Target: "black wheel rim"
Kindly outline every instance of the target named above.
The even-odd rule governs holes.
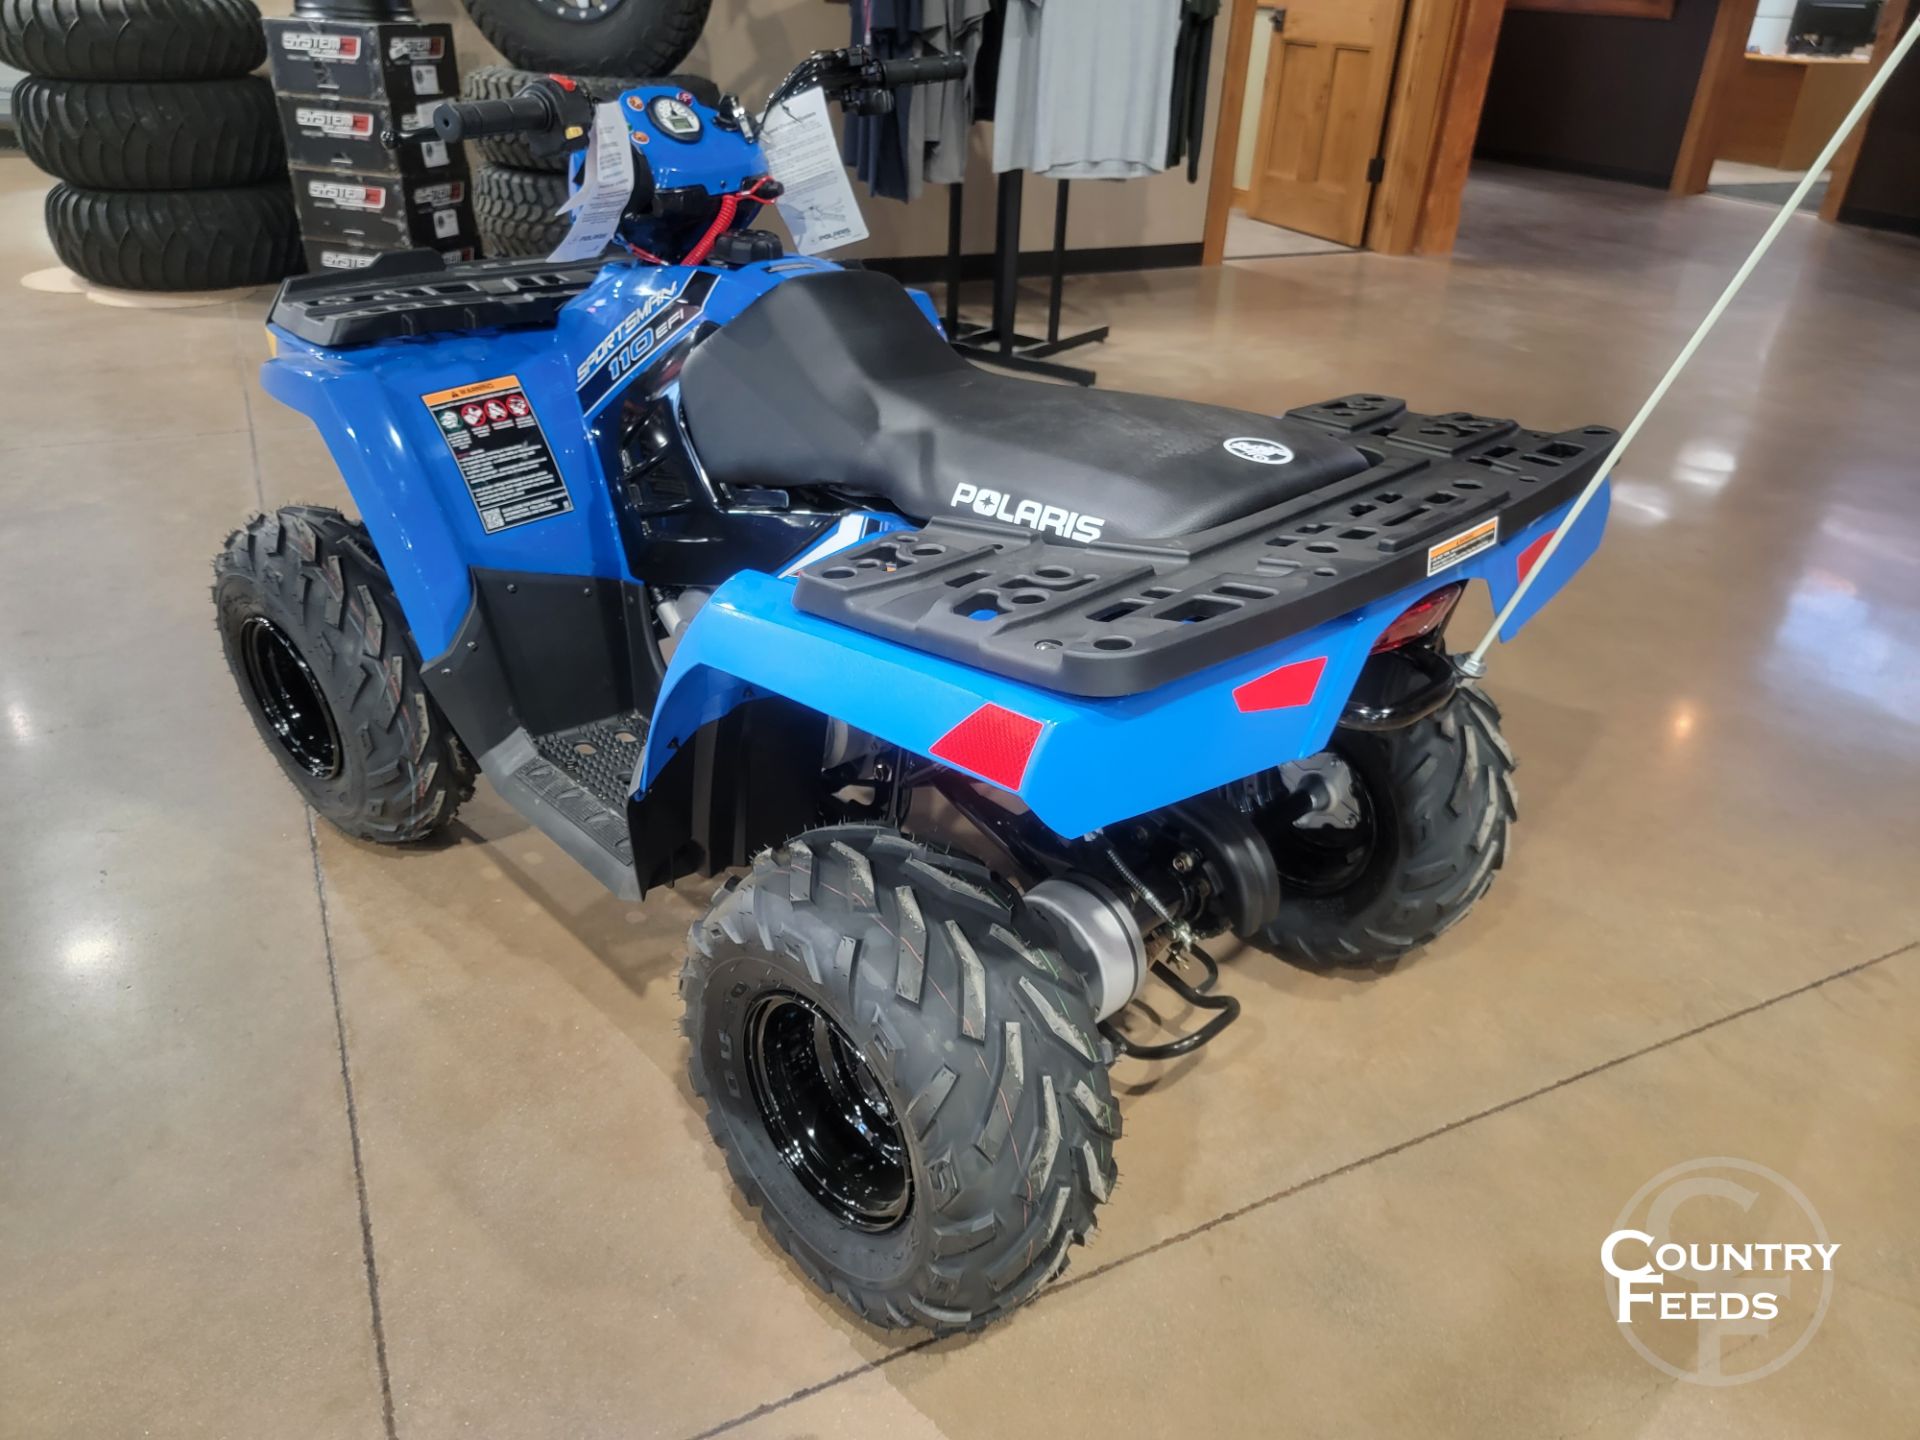
[[[330,779],[339,774],[341,749],[338,731],[329,706],[310,667],[282,628],[262,615],[247,617],[238,638],[243,672],[254,699],[283,751],[305,772],[317,778]]]
[[[907,1147],[892,1108],[867,1062],[839,1025],[813,1002],[792,993],[778,992],[761,997],[749,1012],[746,1029],[751,1084],[758,1110],[783,1162],[812,1197],[843,1223],[869,1233],[888,1230],[905,1218],[913,1194]]]
[[[533,0],[533,4],[544,13],[568,21],[589,23],[602,19],[620,7],[624,0]]]
[[[1286,795],[1266,806],[1259,826],[1274,858],[1284,893],[1322,897],[1338,894],[1350,888],[1367,873],[1379,849],[1378,811],[1363,773],[1357,766],[1347,765],[1357,816],[1353,825],[1300,826],[1293,821],[1296,807]]]

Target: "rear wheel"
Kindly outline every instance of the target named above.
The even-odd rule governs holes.
[[[981,865],[875,826],[842,826],[813,831],[757,859],[750,874],[721,893],[691,934],[682,981],[692,1080],[733,1177],[777,1240],[813,1280],[861,1317],[883,1327],[976,1328],[1015,1308],[1065,1267],[1070,1246],[1084,1241],[1115,1180],[1111,1148],[1120,1128],[1085,987],[1054,955],[1019,938],[1013,900]]]
[[[214,597],[221,640],[243,700],[280,767],[317,813],[355,837],[391,843],[421,839],[447,823],[474,788],[472,763],[420,680],[418,664],[387,577],[364,530],[328,508],[288,507],[236,530],[215,562]]]
[[[1278,918],[1260,934],[1264,943],[1288,959],[1311,966],[1386,963],[1397,959],[1456,924],[1487,890],[1506,855],[1509,826],[1517,815],[1513,756],[1500,731],[1498,709],[1479,689],[1464,685],[1434,716],[1386,733],[1338,729],[1328,750],[1308,761],[1267,772],[1249,782],[1242,798],[1276,861],[1282,898]]]

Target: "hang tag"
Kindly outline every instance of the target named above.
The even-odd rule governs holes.
[[[594,126],[584,158],[582,185],[555,213],[573,215],[570,231],[549,258],[554,261],[596,260],[613,240],[633,188],[635,171],[629,132],[618,101],[596,105]]]
[[[798,252],[813,255],[864,240],[869,232],[843,165],[822,89],[815,87],[776,105],[759,137],[772,176],[784,189],[776,205],[793,236]]]

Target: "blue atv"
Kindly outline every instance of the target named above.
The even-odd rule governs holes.
[[[1121,1121],[1107,1073],[1118,1055],[1160,1060],[1199,1048],[1237,1014],[1203,942],[1231,934],[1308,965],[1383,965],[1438,936],[1479,900],[1505,856],[1515,797],[1497,709],[1449,660],[1446,624],[1468,582],[1509,599],[1615,438],[1603,426],[1544,432],[1468,413],[1418,414],[1382,394],[1353,394],[1272,414],[1003,378],[956,356],[926,299],[877,273],[791,254],[752,221],[775,192],[750,111],[663,84],[620,94],[636,168],[613,253],[579,263],[389,255],[361,272],[290,279],[273,303],[265,389],[319,425],[362,516],[291,506],[237,530],[214,567],[219,629],[243,699],[279,762],[316,812],[352,836],[399,845],[446,827],[479,775],[616,894],[633,900],[688,876],[729,875],[690,934],[681,979],[693,1082],[735,1181],[806,1275],[876,1326],[967,1330],[1008,1313],[1061,1271],[1112,1191]],[[595,124],[595,99],[555,78],[506,100],[440,106],[434,124],[449,140],[508,133],[576,153]],[[873,111],[902,83],[948,77],[946,60],[880,63],[858,50],[815,54],[783,86]],[[1522,625],[1596,549],[1605,496],[1576,520],[1508,626]],[[1152,1043],[1116,1019],[1151,981],[1171,988],[1196,1029]]]

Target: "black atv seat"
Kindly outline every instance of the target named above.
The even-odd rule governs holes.
[[[775,287],[694,349],[681,376],[681,399],[695,447],[710,477],[731,487],[818,487],[886,502],[914,521],[971,515],[1004,521],[1070,541],[1171,539],[1232,521],[1364,470],[1369,462],[1359,449],[1301,421],[1164,398],[1063,387],[988,373],[956,355],[898,283],[880,273],[846,270],[796,276]]]

